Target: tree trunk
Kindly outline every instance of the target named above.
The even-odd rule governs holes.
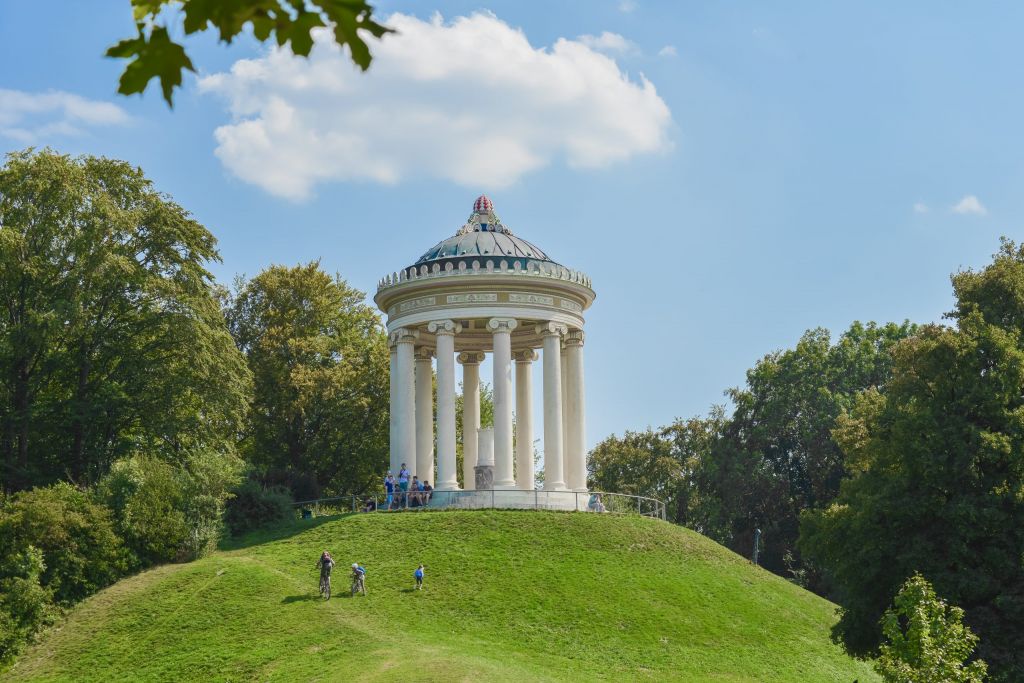
[[[88,381],[91,365],[88,356],[88,350],[83,348],[79,361],[78,378],[73,406],[72,425],[72,444],[70,460],[73,478],[77,481],[84,481],[88,469],[88,465],[85,460],[85,439],[87,412],[87,393]]]

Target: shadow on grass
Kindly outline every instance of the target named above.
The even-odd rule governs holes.
[[[323,599],[318,594],[314,594],[308,593],[309,594],[288,596],[281,600],[282,604],[290,604],[298,602],[318,601]]]
[[[225,551],[241,549],[270,542],[289,538],[300,533],[316,528],[325,523],[354,516],[360,513],[345,513],[336,515],[327,515],[311,519],[296,519],[283,521],[275,525],[266,527],[245,533],[237,537],[229,537],[224,539],[219,543],[218,548]]]

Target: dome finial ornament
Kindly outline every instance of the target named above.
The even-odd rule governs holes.
[[[492,212],[494,208],[491,200],[486,195],[482,194],[474,201],[473,210],[475,214],[488,214]]]

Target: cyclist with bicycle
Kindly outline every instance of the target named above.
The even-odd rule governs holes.
[[[366,595],[365,578],[366,570],[357,563],[352,563],[352,583],[351,592],[353,596],[358,592],[361,592],[364,596]]]
[[[330,577],[331,571],[335,563],[329,551],[324,550],[317,562],[317,566],[320,571],[320,591],[328,600],[330,596]]]

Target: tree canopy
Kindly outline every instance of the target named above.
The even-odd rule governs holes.
[[[928,326],[895,348],[893,376],[885,393],[866,391],[839,421],[835,434],[855,476],[844,482],[835,504],[804,516],[799,547],[825,570],[836,588],[835,596],[843,611],[835,632],[853,653],[872,654],[881,642],[880,620],[894,592],[917,571],[929,577],[937,592],[964,609],[968,623],[981,640],[979,650],[997,680],[1021,680],[1024,670],[1024,536],[1024,314],[1024,250],[1006,241],[991,265],[980,271],[963,271],[952,277],[958,304],[951,316],[957,327]]]
[[[172,106],[174,89],[181,86],[184,71],[196,71],[183,45],[171,39],[172,34],[182,30],[186,37],[212,28],[217,30],[220,42],[229,43],[248,27],[257,40],[265,42],[273,38],[278,46],[288,46],[295,55],[308,56],[314,43],[313,31],[322,28],[330,30],[337,45],[348,48],[352,61],[364,71],[369,68],[372,58],[361,31],[378,39],[394,30],[375,22],[372,14],[373,8],[364,0],[130,0],[138,35],[121,41],[107,50],[106,56],[130,60],[120,78],[118,92],[124,95],[142,93],[153,78],[159,79],[164,99]]]
[[[179,463],[201,452],[232,456],[242,423],[251,380],[249,373],[224,324],[206,264],[219,258],[214,237],[170,198],[156,191],[140,170],[124,162],[89,156],[71,158],[48,150],[11,153],[0,171],[0,376],[0,476],[7,491],[68,479],[81,484],[98,480],[117,458],[142,453]]]
[[[287,484],[299,499],[317,497],[322,490],[328,493],[360,492],[369,488],[387,466],[389,419],[389,355],[386,336],[376,312],[364,302],[364,294],[322,270],[318,261],[293,267],[271,266],[250,281],[240,280],[225,309],[232,333],[253,374],[255,385],[244,449],[247,459],[262,469],[267,482]]]

